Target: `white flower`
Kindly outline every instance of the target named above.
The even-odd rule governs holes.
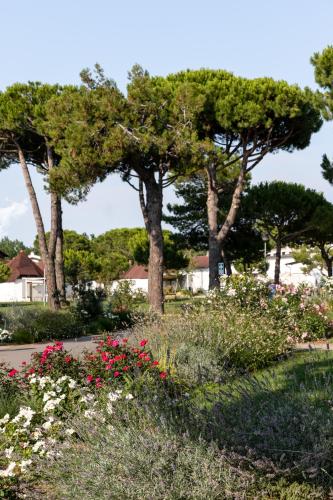
[[[109,414],[113,414],[114,412],[113,407],[111,403],[108,403],[106,407],[107,411]]]
[[[69,435],[69,436],[75,433],[75,430],[71,428],[69,428],[65,430],[65,434]]]
[[[32,460],[30,459],[26,460],[22,460],[19,465],[20,465],[21,470],[22,472],[26,472],[26,469],[30,464],[31,466]]]
[[[55,409],[59,404],[63,398],[61,397],[59,398],[51,399],[47,401],[45,405],[44,404],[43,412],[46,413]]]
[[[44,448],[45,446],[45,442],[42,440],[38,441],[37,441],[32,448],[32,452],[36,453],[38,452],[40,448]]]
[[[16,462],[10,462],[7,468],[8,469],[2,470],[0,472],[0,477],[10,477],[15,476],[14,470],[16,466]]]
[[[117,392],[110,392],[108,395],[108,399],[112,402],[117,401],[121,396],[121,392],[119,395],[119,392],[115,391]]]
[[[25,428],[29,426],[31,422],[32,418],[35,413],[36,412],[29,407],[21,407],[17,416],[13,419],[12,418],[12,423],[18,423],[23,417],[26,421],[20,424]]]
[[[14,447],[11,447],[4,450],[4,451],[6,458],[10,458],[14,450]]]
[[[37,440],[42,436],[42,433],[40,429],[38,428],[36,428],[32,433],[31,435],[32,439]]]
[[[98,415],[96,411],[91,410],[87,410],[84,412],[84,416],[89,419],[92,419]]]
[[[77,384],[76,383],[73,379],[70,379],[70,381],[68,385],[68,386],[70,389],[74,389],[75,388]]]
[[[0,420],[0,425],[6,424],[9,421],[10,417],[8,413],[1,419]]]
[[[126,400],[130,400],[134,399],[134,396],[131,394],[127,394],[125,397]]]
[[[56,392],[52,391],[51,391],[44,393],[43,400],[43,402],[44,402],[48,401],[51,397],[55,397],[57,396]]]

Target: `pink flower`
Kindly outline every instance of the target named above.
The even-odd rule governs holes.
[[[127,366],[124,366],[122,370],[125,372],[129,370],[130,367],[126,365]]]
[[[126,344],[128,342],[128,338],[123,338],[122,341],[123,344]]]
[[[120,376],[120,372],[119,371],[115,371],[113,374],[115,378],[119,377]]]
[[[64,359],[64,360],[66,363],[70,363],[72,360],[71,356],[66,356]]]
[[[160,372],[159,376],[160,376],[161,379],[166,379],[167,375],[167,372]]]
[[[92,375],[88,375],[86,378],[87,382],[90,383],[94,380],[94,377]]]
[[[117,340],[113,340],[111,345],[113,346],[111,347],[118,347],[119,345],[119,341]]]
[[[8,374],[9,377],[12,377],[16,375],[17,372],[18,374],[18,370],[14,369],[12,369]]]
[[[142,341],[141,339],[140,346],[143,347],[148,343],[148,340],[147,339],[143,339]]]

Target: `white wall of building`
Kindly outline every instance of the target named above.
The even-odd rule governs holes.
[[[200,290],[208,291],[209,287],[209,269],[205,268],[201,268],[190,271],[186,274],[186,278],[185,285],[186,289],[191,289],[195,293]]]
[[[0,283],[0,302],[31,302],[30,292],[32,291],[32,301],[38,301],[42,302],[44,299],[44,282],[43,278],[25,278],[14,281],[16,282],[10,282]]]
[[[125,281],[129,282],[132,287],[133,291],[141,291],[145,293],[148,293],[148,280],[147,278],[145,279],[121,279],[113,282],[111,286],[111,290],[115,290],[118,286],[118,284]]]
[[[320,270],[316,269],[307,274],[302,271],[303,265],[304,264],[298,263],[297,264],[291,254],[292,250],[290,247],[283,247],[282,252],[280,266],[280,281],[284,284],[292,284],[296,286],[302,283],[305,283],[313,286],[318,284],[320,280],[321,274]],[[274,281],[275,265],[275,251],[274,249],[267,254],[267,260],[269,267],[268,266],[267,276],[270,280]]]

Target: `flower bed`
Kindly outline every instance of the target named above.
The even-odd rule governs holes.
[[[103,419],[103,410],[112,413],[112,405],[119,400],[129,401],[135,397],[129,391],[136,379],[147,373],[156,383],[163,384],[168,374],[159,370],[158,362],[154,360],[147,346],[147,340],[142,340],[138,347],[130,347],[126,339],[118,340],[108,337],[105,341],[101,341],[94,353],[85,353],[83,359],[79,360],[63,349],[63,343],[58,341],[46,347],[43,352],[33,354],[30,362],[23,362],[20,370],[0,368],[0,380],[3,394],[21,394],[21,400],[31,403],[22,404],[15,415],[5,414],[0,420],[0,475],[3,491],[12,486],[20,477],[32,472],[36,461],[42,457],[50,458],[57,456],[53,446],[64,441],[75,432],[65,424],[69,416],[80,415],[84,418]],[[106,398],[96,398],[101,391],[106,394]],[[104,408],[100,406],[100,401],[104,401]]]

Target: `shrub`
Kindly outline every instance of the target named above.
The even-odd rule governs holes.
[[[3,314],[3,320],[7,328],[12,334],[11,340],[18,343],[33,342],[39,342],[43,340],[59,339],[63,339],[75,337],[82,335],[84,331],[83,326],[73,314],[69,311],[52,311],[46,308],[36,307],[22,308],[18,306],[14,306]]]
[[[103,315],[103,303],[106,297],[106,293],[102,288],[98,288],[94,290],[85,286],[81,286],[78,290],[78,297],[74,304],[73,309],[74,313],[78,318],[80,322],[87,323]]]
[[[229,304],[216,309],[207,303],[194,308],[178,316],[166,316],[160,321],[154,320],[134,328],[134,334],[136,338],[148,337],[153,354],[159,359],[163,366],[178,374],[180,378],[194,384],[206,381],[222,382],[228,372],[236,370],[252,370],[266,366],[289,350],[288,333],[284,326],[260,311],[243,309]]]

